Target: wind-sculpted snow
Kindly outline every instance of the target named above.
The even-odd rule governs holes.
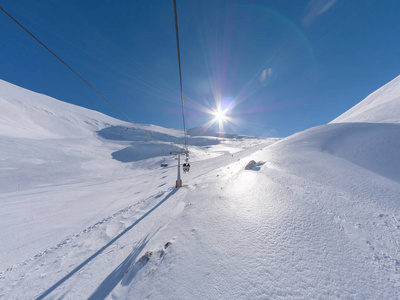
[[[400,124],[384,124],[360,123],[358,124],[337,126],[336,128],[329,128],[330,135],[335,134],[323,147],[324,150],[334,155],[345,159],[364,168],[391,179],[400,183]]]

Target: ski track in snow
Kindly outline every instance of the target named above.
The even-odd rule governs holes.
[[[23,286],[30,286],[29,294],[33,295],[33,291],[36,291],[35,298],[41,295],[38,291],[46,287],[46,280],[51,272],[50,270],[58,269],[54,277],[58,278],[68,276],[68,274],[79,262],[78,258],[80,257],[82,261],[92,253],[97,251],[100,246],[99,241],[103,241],[104,243],[120,233],[130,224],[139,219],[143,211],[150,208],[153,203],[163,196],[166,192],[159,192],[121,210],[101,220],[81,231],[68,237],[63,241],[28,259],[11,267],[0,273],[1,279],[11,282],[10,286],[2,291],[0,295],[12,295],[13,298],[19,298],[19,295],[27,295]],[[71,282],[77,281],[74,277],[80,277],[81,271],[66,280],[50,294],[58,295],[69,287]],[[126,245],[120,247],[116,245],[111,245],[100,256],[106,256],[115,254],[115,251],[122,252]],[[201,172],[209,172],[217,160],[221,161],[220,156],[215,158],[208,159]],[[271,143],[267,143],[250,150],[244,150],[242,155],[253,152]],[[68,299],[73,299],[74,292],[75,288],[71,286],[71,290],[66,294]],[[224,152],[230,154],[225,156],[223,160],[228,161],[236,161],[237,158],[233,158],[229,152]],[[145,244],[149,241],[145,237],[144,240],[136,242]],[[100,258],[95,258],[93,263],[99,263]],[[187,174],[187,181],[190,181],[191,174]],[[47,288],[52,286],[48,280]],[[93,183],[94,188],[99,183]],[[133,256],[131,256],[130,262],[132,263]],[[176,170],[172,168],[172,173]]]
[[[135,207],[148,201],[151,199],[157,198],[165,193],[161,192],[153,196],[151,196],[121,210],[106,218],[105,218],[86,228],[80,232],[68,237],[63,241],[59,243],[55,246],[50,247],[44,251],[36,255],[35,256],[13,266],[8,268],[4,271],[0,271],[0,279],[4,277],[6,273],[22,265],[27,265],[30,261],[38,259],[59,249],[70,243],[75,242],[75,240],[85,234],[89,234],[93,230],[99,229],[100,226],[108,222],[109,224],[114,219],[122,214],[131,215],[138,211],[133,210]],[[110,231],[107,227],[106,234],[110,235]]]
[[[78,257],[84,258],[97,251],[100,244],[111,240],[125,229],[131,225],[142,219],[147,212],[142,210],[148,209],[151,204],[161,198],[167,192],[163,192],[147,198],[121,210],[74,235],[65,239],[64,241],[25,261],[7,269],[6,271],[0,273],[0,280],[8,279],[12,285],[2,290],[3,295],[11,292],[13,298],[20,298],[19,293],[15,293],[17,288],[20,291],[24,291],[23,286],[29,285],[31,290],[31,295],[40,281],[52,274],[52,269],[58,269],[59,271],[50,277],[59,277],[63,274],[68,274],[72,268],[76,266]],[[99,255],[106,255],[110,254],[116,250],[121,250],[128,245],[119,246],[112,244]],[[51,265],[47,271],[46,265]],[[34,298],[38,297],[37,293]]]

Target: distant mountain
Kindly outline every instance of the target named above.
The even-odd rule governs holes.
[[[216,131],[206,127],[196,127],[194,128],[188,129],[187,132],[188,135],[197,136],[217,136],[217,135]]]
[[[204,136],[213,137],[230,138],[240,139],[245,138],[249,138],[249,136],[247,136],[236,134],[229,133],[217,132],[214,130],[210,128],[199,126],[201,127],[197,127],[193,128],[187,130],[187,134],[193,136],[201,136],[206,137]],[[250,137],[253,138],[255,137]]]
[[[382,123],[400,123],[400,75],[394,79],[368,96],[368,97],[329,123],[359,122]]]

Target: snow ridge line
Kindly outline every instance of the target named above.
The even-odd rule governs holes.
[[[105,218],[88,227],[77,233],[67,237],[65,240],[59,243],[55,246],[51,246],[42,252],[37,254],[34,256],[12,266],[3,271],[0,271],[0,279],[5,279],[5,275],[9,272],[18,267],[23,265],[27,265],[30,262],[38,259],[45,255],[49,254],[61,248],[70,243],[77,238],[84,234],[90,233],[92,230],[96,229],[101,225],[110,221],[116,217],[124,213],[129,211],[138,205],[144,203],[153,198],[159,197],[163,194],[169,191],[161,191],[157,193],[141,200],[132,205],[128,206]]]

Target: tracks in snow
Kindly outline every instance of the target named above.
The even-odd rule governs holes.
[[[65,246],[74,242],[75,240],[88,234],[102,226],[117,218],[117,217],[124,216],[124,214],[134,214],[139,211],[134,209],[141,204],[146,204],[149,200],[158,198],[162,196],[165,192],[163,191],[148,197],[139,201],[134,204],[124,208],[109,216],[101,220],[77,233],[67,237],[66,239],[54,246],[48,248],[42,252],[37,254],[33,257],[26,260],[8,268],[5,270],[0,272],[0,279],[3,279],[5,274],[10,271],[22,265],[27,265],[30,261],[36,260],[45,256]],[[126,219],[128,218],[122,217]]]
[[[177,191],[173,189],[170,193],[162,192],[157,193],[119,211],[99,221],[78,233],[68,237],[63,241],[51,247],[29,259],[15,265],[0,273],[0,280],[7,279],[10,285],[0,288],[0,298],[26,298],[28,294],[36,293],[35,299],[43,299],[57,288],[64,289],[64,282],[76,275],[82,279],[82,273],[86,280],[91,277],[98,279],[93,270],[82,272],[83,268],[89,265],[91,269],[94,265],[90,262],[94,259],[99,258],[104,262],[105,258],[109,264],[113,259],[114,253],[110,258],[108,254],[113,252],[119,255],[129,250],[131,244],[124,239],[119,240],[140,222],[147,219],[148,215],[154,211]],[[158,228],[153,235],[169,221],[170,214],[174,215],[174,210],[180,202],[181,196],[178,201],[174,201],[170,210],[157,212],[165,217],[156,218]],[[139,237],[149,233],[142,229],[150,222],[145,222],[139,233],[135,231],[134,236]],[[29,293],[23,290],[25,285],[30,287]],[[61,279],[54,283],[57,278]],[[150,224],[155,223],[151,220]],[[99,267],[102,268],[103,262]]]

